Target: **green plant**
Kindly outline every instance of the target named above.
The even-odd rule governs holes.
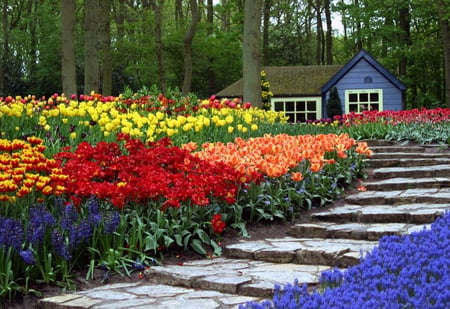
[[[329,98],[326,105],[327,117],[332,119],[336,116],[340,116],[342,115],[342,111],[341,102],[338,91],[336,87],[334,87],[330,90],[329,97]]]

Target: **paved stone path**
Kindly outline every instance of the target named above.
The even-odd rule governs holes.
[[[450,208],[450,152],[445,152],[436,145],[422,147],[383,141],[371,141],[370,145],[375,154],[370,161],[369,178],[364,184],[368,190],[346,196],[344,205],[325,208],[311,213],[309,223],[295,224],[284,238],[257,241],[243,240],[224,248],[223,258],[187,262],[182,265],[155,266],[145,272],[145,281],[133,283],[107,285],[89,290],[42,299],[39,306],[45,309],[91,308],[95,309],[146,308],[234,308],[248,300],[260,300],[271,297],[274,284],[292,283],[295,279],[312,285],[316,284],[321,272],[332,267],[346,268],[358,263],[361,256],[376,246],[380,237],[394,234],[401,235],[422,229]]]

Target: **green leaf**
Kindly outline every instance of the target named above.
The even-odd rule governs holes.
[[[185,238],[184,236],[183,245],[183,246],[185,249],[189,247],[188,246],[190,240],[192,236],[192,234],[188,234],[188,236],[187,234]]]
[[[156,250],[158,246],[157,239],[153,235],[149,235],[145,238],[144,243],[145,241],[145,251],[152,250]]]
[[[202,229],[198,229],[197,228],[196,233],[202,242],[209,245],[211,242],[211,240],[207,233],[203,230]]]
[[[202,242],[198,239],[193,239],[191,243],[191,246],[193,250],[202,255],[207,255],[207,253],[203,246]]]
[[[215,241],[211,241],[211,246],[212,246],[214,250],[213,255],[219,257],[222,255],[222,249]]]
[[[249,238],[249,235],[245,225],[245,223],[241,222],[239,223],[235,223],[231,224],[231,227],[235,229],[239,229],[243,237]]]
[[[174,236],[176,244],[181,247],[182,245],[182,239],[183,239],[181,235],[179,234],[175,234]]]
[[[166,248],[170,248],[168,247],[175,241],[170,237],[165,235],[164,238],[164,245]]]

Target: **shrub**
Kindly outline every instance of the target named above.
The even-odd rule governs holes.
[[[329,98],[327,102],[327,117],[332,119],[336,116],[341,116],[342,114],[341,101],[339,97],[338,91],[336,87],[333,87],[330,91]]]

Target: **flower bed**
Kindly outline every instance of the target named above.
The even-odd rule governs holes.
[[[350,129],[363,127],[355,124],[349,127],[326,125],[286,124],[284,115],[252,108],[248,103],[212,98],[202,101],[187,97],[153,95],[118,97],[104,97],[98,94],[67,98],[56,94],[47,99],[34,97],[0,98],[0,197],[3,203],[0,214],[4,228],[0,229],[0,298],[12,298],[17,293],[38,292],[30,290],[29,283],[44,282],[71,288],[73,271],[87,269],[86,279],[92,278],[95,268],[101,268],[124,275],[158,262],[168,252],[181,249],[194,251],[205,257],[221,255],[220,238],[225,229],[236,229],[245,235],[247,222],[266,220],[289,220],[293,222],[302,210],[323,206],[340,197],[355,179],[364,178],[365,158],[372,154],[366,143],[354,139],[361,136]],[[447,121],[435,121],[444,131]]]

